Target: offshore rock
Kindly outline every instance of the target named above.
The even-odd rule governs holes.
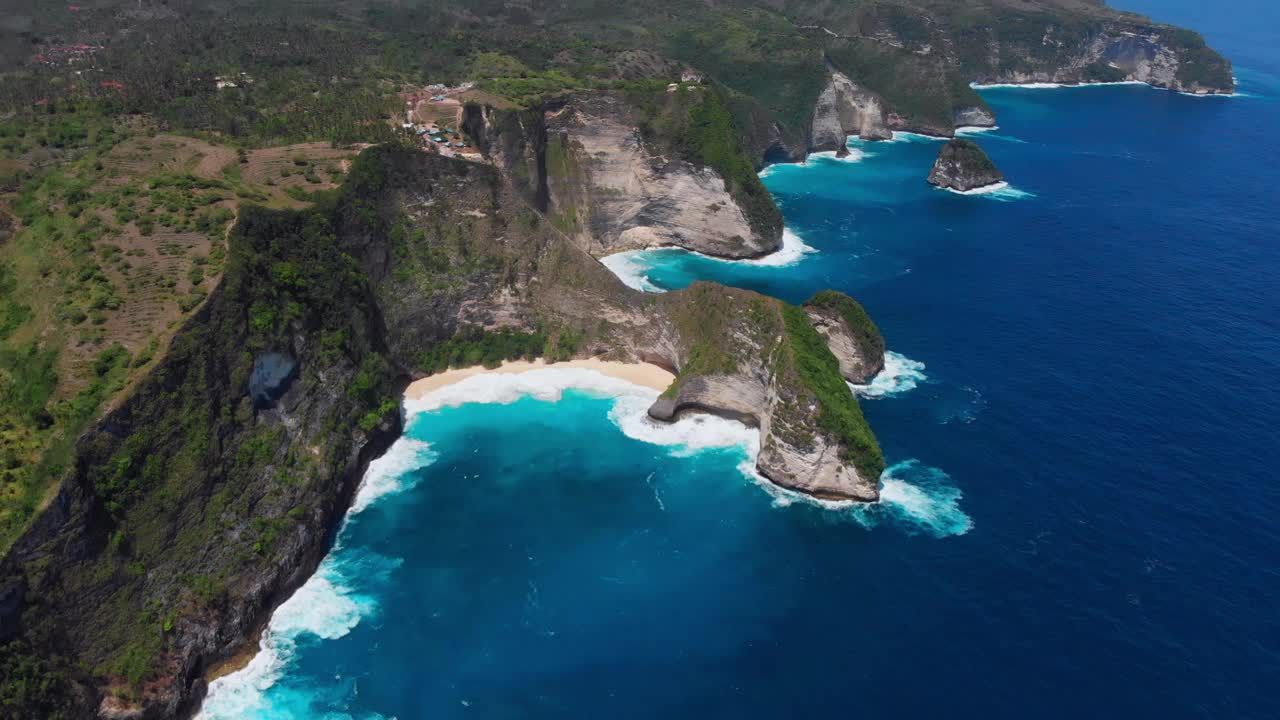
[[[929,183],[939,187],[964,192],[996,184],[1003,180],[1003,175],[976,143],[965,139],[952,139],[942,149],[927,179]]]

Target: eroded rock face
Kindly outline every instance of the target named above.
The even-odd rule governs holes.
[[[674,246],[725,258],[751,258],[772,252],[781,246],[781,227],[756,228],[728,190],[725,180],[713,169],[653,152],[642,139],[636,108],[607,93],[587,93],[547,106],[536,124],[524,113],[501,113],[486,109],[469,109],[467,129],[487,155],[538,210],[546,212],[554,224],[582,248],[596,256],[631,249]]]
[[[996,184],[1003,180],[1003,175],[976,143],[963,139],[953,139],[943,147],[927,179],[929,183],[936,186],[964,192]]]
[[[875,502],[879,497],[878,478],[864,478],[841,458],[841,448],[818,436],[809,447],[799,447],[781,441],[775,432],[762,433],[763,445],[757,461],[757,470],[775,485],[826,500],[852,500],[860,502]]]
[[[608,95],[579,99],[548,117],[549,142],[548,179],[552,214],[581,246],[598,255],[628,249],[674,246],[723,257],[742,258],[763,255],[780,247],[780,237],[764,237],[750,226],[747,217],[728,192],[725,182],[714,170],[677,159],[652,154],[643,143],[629,105]]]
[[[839,157],[847,155],[846,139],[850,136],[855,135],[865,140],[886,140],[892,138],[892,132],[887,123],[884,107],[879,97],[854,83],[844,74],[833,70],[828,84],[819,97],[815,106],[810,131],[810,152],[835,151]]]

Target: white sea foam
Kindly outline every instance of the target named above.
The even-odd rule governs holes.
[[[658,423],[647,416],[647,408],[658,395],[656,391],[586,369],[545,368],[517,374],[476,375],[406,403],[406,415],[474,402],[507,404],[527,395],[546,401],[558,401],[570,387],[615,399],[608,416],[627,437],[668,448],[679,457],[712,448],[742,447],[745,456],[738,469],[762,487],[780,507],[800,501],[842,514],[869,528],[885,517],[893,517],[909,532],[924,531],[939,537],[966,533],[973,523],[958,507],[959,494],[944,473],[911,460],[891,466],[881,477],[881,501],[870,505],[817,499],[773,485],[754,470],[760,444],[759,431],[736,421],[704,414],[689,414],[673,423]],[[331,552],[308,581],[274,613],[261,639],[259,653],[242,669],[211,682],[199,720],[228,720],[254,716],[275,716],[266,692],[282,678],[303,638],[337,639],[346,635],[378,609],[375,599],[351,590],[352,578],[383,583],[399,562],[363,550],[358,554]],[[404,436],[384,456],[370,464],[348,518],[402,487],[403,477],[436,459],[427,444]],[[885,361],[914,367],[917,371],[924,366],[890,352]]]
[[[771,496],[776,507],[786,507],[796,504],[812,506],[830,513],[835,518],[853,521],[869,530],[887,522],[910,534],[925,533],[939,538],[964,534],[972,528],[974,522],[958,507],[962,494],[951,482],[945,472],[910,459],[896,464],[884,470],[880,478],[880,498],[876,503],[824,500],[774,485],[745,463],[740,468]]]
[[[788,267],[800,263],[806,255],[818,252],[793,231],[784,227],[781,247],[775,251],[761,257],[746,259],[731,259],[718,257],[680,248],[661,248],[620,252],[605,257],[600,261],[629,287],[646,292],[657,293],[666,291],[650,281],[646,273],[655,267],[650,253],[684,253],[698,256],[716,262],[758,267]]]
[[[722,262],[728,262],[761,267],[788,267],[799,263],[805,255],[818,252],[818,250],[806,244],[800,236],[788,228],[784,227],[781,247],[776,251],[767,255],[757,258],[742,260],[730,260],[722,258],[710,258]]]
[[[413,470],[423,467],[434,461],[435,455],[430,449],[428,443],[402,435],[385,454],[370,463],[351,506],[348,516],[357,514],[385,495],[405,489],[404,484]]]
[[[976,89],[995,89],[1002,88],[1025,89],[1048,89],[1071,88],[1106,86],[1133,85],[1149,85],[1141,81],[1117,81],[1115,82],[1054,83],[1050,82],[1016,83],[991,83],[987,84],[971,83],[970,87]]]
[[[198,716],[199,720],[230,720],[270,714],[272,706],[265,692],[280,680],[297,651],[299,640],[308,635],[327,640],[343,637],[377,609],[376,602],[370,597],[354,593],[345,584],[348,575],[357,569],[343,567],[343,562],[332,552],[321,564],[313,576],[275,611],[260,641],[259,651],[244,668],[213,681]]]
[[[1004,181],[995,183],[963,191],[947,187],[939,188],[955,194],[969,196],[982,196],[1001,201],[1010,201],[1034,197],[1034,193],[1016,188]]]
[[[867,398],[879,398],[899,394],[915,388],[921,382],[928,378],[924,372],[925,364],[889,350],[885,355],[884,368],[869,383],[861,385],[849,383],[850,388],[859,396]]]
[[[997,126],[962,126],[955,128],[954,132],[957,136],[978,134],[996,131],[1000,128]]]
[[[809,156],[810,159],[816,158],[831,162],[855,163],[864,159],[865,153],[860,149],[851,145],[846,145],[847,155],[843,157],[838,156],[837,151],[826,151],[811,153]]]
[[[272,710],[266,693],[282,676],[295,654],[299,640],[308,635],[324,639],[336,639],[345,635],[378,608],[373,598],[353,592],[348,584],[351,577],[383,580],[400,561],[365,552],[355,556],[330,551],[310,579],[274,611],[259,643],[259,651],[244,668],[213,681],[198,716],[199,720],[230,720],[267,714]],[[383,497],[402,489],[412,470],[429,465],[436,458],[426,442],[401,436],[383,456],[371,462],[362,480],[335,544],[335,550],[340,548],[346,521]]]
[[[625,284],[631,288],[645,292],[663,292],[663,290],[649,281],[646,274],[653,266],[645,259],[645,250],[634,250],[616,253],[602,258],[601,262]]]
[[[926,466],[913,459],[898,463],[886,469],[881,476],[881,498],[877,507],[868,510],[886,510],[896,522],[909,532],[922,531],[937,537],[963,535],[973,527],[973,521],[958,507],[962,492],[952,484],[949,477],[939,469]]]
[[[673,455],[686,456],[702,450],[737,446],[745,449],[753,464],[759,447],[759,431],[737,421],[702,413],[686,414],[673,423],[654,421],[646,412],[658,394],[644,395],[636,393],[616,398],[608,417],[624,434],[633,439],[652,444],[670,447]]]
[[[776,251],[760,257],[745,259],[732,259],[703,254],[699,252],[682,249],[672,249],[676,252],[684,252],[696,255],[712,261],[740,265],[763,267],[788,267],[797,264],[808,254],[818,252],[818,250],[806,244],[800,236],[789,228],[784,227],[783,231],[782,244]]]
[[[924,134],[907,131],[893,131],[893,136],[891,140],[883,141],[878,142],[926,142],[943,141],[950,140],[947,137]]]
[[[1005,202],[1036,197],[1034,193],[1016,188],[1016,187],[1006,184],[1005,187],[995,189],[991,192],[985,194],[986,198],[995,200]]]

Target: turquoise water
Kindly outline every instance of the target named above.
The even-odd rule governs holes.
[[[215,685],[205,717],[294,718],[916,716],[993,717],[1280,717],[1280,625],[1274,607],[1280,592],[1280,489],[1274,480],[1280,410],[1280,175],[1280,58],[1269,29],[1280,19],[1272,7],[1243,2],[1236,14],[1191,3],[1152,3],[1156,17],[1196,25],[1237,61],[1244,97],[1199,99],[1141,87],[982,91],[998,112],[1000,128],[978,137],[1012,184],[1000,195],[958,197],[922,182],[939,145],[921,137],[853,146],[855,159],[770,168],[765,181],[782,205],[790,232],[790,254],[767,265],[721,262],[671,250],[629,257],[630,280],[657,292],[706,277],[798,301],[825,286],[849,291],[863,301],[888,337],[891,370],[859,393],[892,466],[883,479],[885,502],[869,508],[820,507],[771,490],[748,472],[755,435],[732,422],[703,419],[660,428],[643,420],[651,394],[583,373],[479,382],[457,391],[489,403],[413,408],[407,435],[373,468],[321,572],[276,613],[259,655],[247,670]]]

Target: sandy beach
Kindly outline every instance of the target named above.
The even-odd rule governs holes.
[[[515,374],[533,370],[553,368],[562,369],[583,369],[592,370],[607,376],[647,387],[660,392],[666,389],[674,379],[674,375],[661,367],[646,363],[629,363],[592,359],[547,363],[541,359],[533,361],[509,361],[496,368],[477,366],[449,370],[413,381],[405,390],[405,398],[412,400],[420,399],[426,394],[476,375],[487,374]]]

